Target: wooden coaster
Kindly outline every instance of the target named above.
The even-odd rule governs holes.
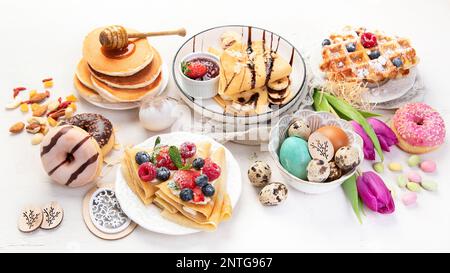
[[[115,233],[107,233],[105,229],[101,230],[97,228],[98,224],[97,225],[93,222],[92,217],[95,217],[91,211],[91,205],[93,198],[94,193],[105,192],[113,191],[113,185],[109,184],[102,184],[101,187],[103,188],[94,187],[86,194],[83,200],[83,210],[82,212],[85,223],[91,233],[100,238],[106,240],[115,240],[123,238],[127,236],[136,228],[137,224],[131,221],[129,223],[126,228],[122,229],[116,229],[119,231]],[[100,189],[105,191],[97,191]],[[97,198],[93,199],[97,201]]]
[[[61,224],[62,221],[64,216],[64,212],[62,208],[58,203],[53,201],[45,205],[42,210],[43,215],[43,219],[42,223],[40,227],[43,229],[48,230],[53,229],[57,227]]]
[[[310,154],[313,159],[320,159],[325,161],[328,162],[332,160],[334,156],[334,149],[332,143],[329,139],[319,132],[314,132],[316,133],[311,134],[309,138],[308,139],[308,147]]]
[[[41,208],[34,206],[28,206],[21,210],[20,216],[18,222],[18,227],[20,231],[27,233],[34,231],[40,227],[42,222],[43,222],[43,214]]]

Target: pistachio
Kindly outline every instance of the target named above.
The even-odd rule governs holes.
[[[35,116],[28,118],[27,121],[29,124],[35,124],[46,125],[47,123],[47,119],[43,117],[33,117]]]
[[[38,133],[34,135],[31,140],[32,145],[37,145],[41,143],[44,137],[45,136],[41,133]]]
[[[26,125],[22,122],[18,122],[14,124],[10,127],[9,131],[14,134],[21,133],[25,126]]]
[[[27,126],[26,127],[27,132],[32,134],[36,134],[40,132],[41,130],[41,125],[36,123],[32,123]]]

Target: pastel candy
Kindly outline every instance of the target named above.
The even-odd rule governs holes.
[[[419,165],[421,160],[420,156],[416,155],[412,155],[408,158],[407,162],[409,167],[415,167]]]
[[[408,178],[404,175],[402,174],[397,177],[397,183],[400,188],[405,188],[408,182]]]
[[[420,167],[422,171],[427,173],[431,173],[435,172],[435,171],[437,167],[435,162],[431,160],[426,160],[420,164]]]
[[[419,183],[422,181],[422,178],[419,173],[412,171],[410,172],[409,172],[407,177],[410,182]]]
[[[421,186],[417,183],[412,182],[408,182],[406,185],[407,189],[412,192],[420,192],[421,190]]]
[[[425,190],[430,191],[436,191],[438,187],[437,183],[433,181],[422,181],[421,185]]]
[[[399,172],[403,170],[403,168],[401,164],[396,162],[393,162],[388,165],[389,170],[393,171],[394,172]]]
[[[417,201],[417,194],[413,192],[411,192],[404,194],[402,197],[402,201],[405,206],[409,206],[414,205]]]

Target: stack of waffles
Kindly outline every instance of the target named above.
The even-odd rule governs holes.
[[[320,69],[326,73],[326,79],[334,81],[363,81],[378,84],[390,79],[394,79],[403,77],[409,74],[411,68],[418,64],[418,60],[415,50],[408,39],[394,36],[389,36],[379,31],[369,32],[363,28],[346,28],[343,32],[339,33],[331,34],[328,39],[325,39],[323,44],[322,55],[323,60]],[[371,40],[366,42],[368,36]]]

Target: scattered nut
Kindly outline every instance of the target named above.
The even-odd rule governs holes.
[[[47,119],[43,117],[33,117],[35,116],[28,118],[27,121],[29,124],[35,124],[46,125],[47,123]]]
[[[65,113],[64,115],[66,119],[68,119],[72,117],[74,112],[73,109],[74,108],[69,107],[65,109]]]
[[[26,125],[22,122],[18,122],[16,123],[10,127],[9,131],[14,134],[21,133],[25,126]]]
[[[9,103],[4,107],[9,110],[10,110],[18,108],[21,103],[21,101],[19,100],[15,100]]]
[[[31,144],[33,145],[37,145],[41,143],[44,137],[44,135],[42,133],[38,133],[34,135],[31,140]]]
[[[50,117],[48,117],[47,122],[48,120],[48,124],[52,127],[58,126],[57,125],[57,121]]]
[[[54,118],[52,119],[57,120],[61,117],[65,116],[65,109],[60,109],[62,110],[59,110],[49,115],[51,116],[48,117]]]
[[[51,101],[48,105],[48,111],[51,112],[56,111],[60,104],[58,101]]]
[[[40,133],[44,134],[45,135],[48,133],[49,129],[47,125],[39,125],[41,126]]]
[[[33,111],[33,116],[40,117],[44,115],[47,111],[48,107],[46,105],[42,106],[38,105],[38,107],[36,107]]]
[[[41,130],[41,125],[36,123],[32,123],[27,126],[26,127],[27,132],[32,134],[36,134],[40,132]]]
[[[39,103],[41,102],[50,96],[50,93],[48,91],[41,93],[37,93],[32,96],[31,97],[29,101],[29,103]]]

